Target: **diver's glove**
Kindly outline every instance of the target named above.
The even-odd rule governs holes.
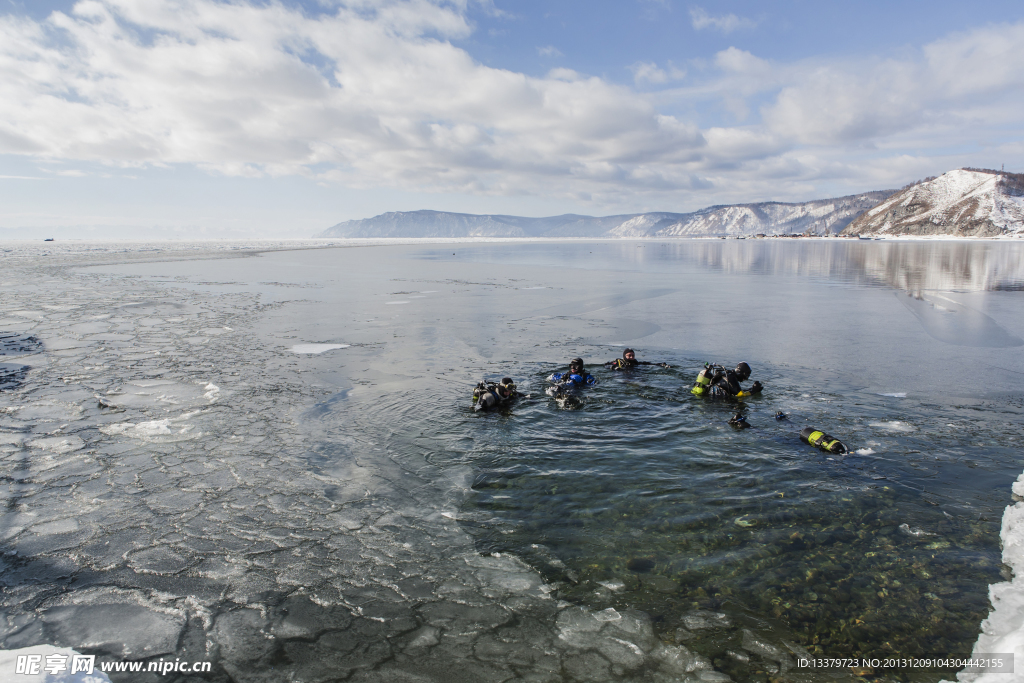
[[[753,394],[762,393],[763,387],[759,381],[755,381],[750,389],[749,393]]]

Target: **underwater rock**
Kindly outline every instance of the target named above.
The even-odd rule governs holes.
[[[626,566],[628,570],[639,573],[645,573],[649,572],[654,568],[655,564],[654,560],[647,558],[632,558],[627,561]]]
[[[677,645],[690,640],[696,636],[692,631],[682,627],[678,627],[675,632],[675,641]]]
[[[656,591],[662,593],[671,593],[679,590],[679,584],[675,581],[665,576],[654,575],[643,580],[643,585],[652,588]]]
[[[660,670],[668,674],[681,675],[711,669],[711,664],[706,658],[696,655],[684,646],[676,645],[668,645],[660,643],[650,654],[652,660],[657,661]]]
[[[758,655],[767,660],[778,662],[783,672],[794,667],[793,659],[780,648],[769,643],[748,629],[743,629],[742,634],[742,645],[743,649],[753,654]]]
[[[682,620],[686,628],[692,631],[696,630],[714,628],[726,628],[731,627],[732,623],[729,617],[722,613],[717,613],[705,610],[697,610],[683,616]]]

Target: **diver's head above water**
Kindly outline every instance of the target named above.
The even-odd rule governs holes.
[[[575,358],[570,361],[569,368],[570,374],[576,374],[583,375],[585,371],[583,360],[580,358]]]
[[[745,362],[741,362],[735,367],[734,371],[740,381],[744,381],[750,377],[751,371],[749,365]]]
[[[630,362],[635,362],[636,358],[634,350],[630,348],[626,348],[623,352],[622,356],[625,361]]]

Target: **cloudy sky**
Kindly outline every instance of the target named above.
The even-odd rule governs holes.
[[[308,236],[342,220],[422,208],[479,213],[604,215],[648,210],[687,211],[722,203],[805,200],[894,187],[964,165],[1024,171],[1024,3],[1007,2],[889,2],[586,0],[0,0],[0,236]]]

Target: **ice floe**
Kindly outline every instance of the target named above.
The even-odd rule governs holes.
[[[314,343],[308,343],[293,345],[290,349],[292,353],[299,354],[318,354],[337,349],[349,348],[350,345],[346,344]]]
[[[174,418],[166,418],[135,423],[125,422],[110,424],[100,427],[98,431],[109,436],[118,436],[122,435],[149,443],[170,443],[200,438],[202,434],[189,419],[200,413],[189,412]]]
[[[879,421],[869,423],[869,426],[875,427],[891,431],[908,433],[916,431],[916,427],[906,422],[893,420],[895,421]]]

